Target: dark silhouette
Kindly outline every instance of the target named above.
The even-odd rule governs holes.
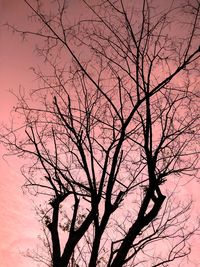
[[[41,1],[24,1],[31,11],[35,28],[31,30],[23,30],[13,27],[14,31],[21,33],[23,37],[37,36],[40,40],[36,50],[45,60],[49,67],[46,74],[39,69],[33,69],[40,82],[38,89],[31,91],[29,97],[21,92],[18,97],[18,105],[14,111],[20,115],[22,127],[17,129],[13,125],[4,136],[3,141],[13,154],[27,159],[22,171],[26,179],[25,187],[44,203],[37,210],[44,228],[44,245],[47,249],[47,254],[30,254],[33,258],[53,267],[82,266],[105,266],[109,267],[132,266],[164,266],[172,261],[179,260],[190,253],[189,239],[199,227],[188,225],[191,203],[181,199],[179,187],[180,181],[186,182],[197,175],[199,131],[199,95],[197,86],[198,82],[199,46],[198,42],[200,21],[200,1],[186,2],[179,5],[177,0],[163,10],[161,4],[157,9],[151,1],[128,1],[118,0],[80,1],[83,13],[78,20],[74,19],[70,24],[71,18],[66,1],[54,0],[52,8]]]

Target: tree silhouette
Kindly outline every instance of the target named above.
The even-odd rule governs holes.
[[[10,26],[15,31],[21,34],[23,38],[34,36],[40,39],[36,48],[38,55],[45,58],[44,69],[32,69],[39,81],[39,86],[29,94],[21,91],[17,97],[19,102],[14,112],[19,116],[20,126],[13,124],[2,138],[10,153],[26,159],[26,164],[21,168],[26,180],[25,187],[41,201],[38,211],[45,233],[44,247],[49,251],[47,256],[33,254],[33,258],[53,267],[82,266],[105,266],[109,267],[132,266],[169,266],[170,262],[181,259],[190,253],[189,239],[199,228],[198,222],[193,226],[189,223],[191,202],[186,199],[181,200],[180,185],[197,176],[199,149],[199,95],[198,86],[200,49],[198,43],[200,20],[200,2],[197,0],[185,2],[173,1],[168,5],[155,7],[158,3],[146,0],[140,1],[113,0],[81,1],[83,15],[72,17],[70,7],[65,0],[57,0],[47,4],[42,1],[24,1],[32,13],[30,17],[35,26],[30,30],[23,30]]]

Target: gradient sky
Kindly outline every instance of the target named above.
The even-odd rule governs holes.
[[[21,188],[24,180],[19,171],[20,163],[13,158],[6,158],[6,161],[0,158],[0,267],[23,267],[27,266],[32,267],[36,267],[37,264],[23,257],[20,252],[35,246],[37,242],[37,237],[40,231],[40,227],[35,215],[32,203],[28,196],[23,195]],[[20,85],[26,88],[32,87],[34,83],[34,77],[31,72],[30,67],[41,63],[38,58],[34,55],[31,42],[22,42],[19,36],[7,31],[6,27],[1,26],[0,29],[0,118],[6,122],[9,120],[9,113],[13,105],[15,105],[15,99],[8,91],[12,89],[15,93]],[[22,0],[0,0],[0,23],[1,25],[7,21],[14,24],[23,25],[26,20],[26,9]],[[194,183],[189,186],[189,192],[185,191],[183,195],[187,196],[193,193],[196,202],[194,211],[195,213],[200,209],[200,205],[198,200],[199,190],[199,186]],[[194,250],[193,254],[193,258],[200,262],[200,257],[199,253],[200,245],[200,241],[195,238],[193,245]],[[0,156],[4,154],[4,149],[0,146]],[[187,264],[183,266],[191,266]]]
[[[24,181],[23,177],[20,175],[18,162],[13,158],[8,158],[5,160],[0,159],[0,234],[0,267],[9,267],[13,266],[18,267],[23,267],[28,266],[33,267],[37,266],[36,264],[22,256],[21,253],[29,247],[31,248],[37,241],[37,237],[40,228],[35,216],[32,204],[28,197],[23,195],[21,187]],[[31,44],[21,42],[19,37],[7,31],[7,28],[1,25],[7,21],[14,23],[23,23],[25,16],[25,8],[23,8],[23,0],[0,0],[0,79],[0,116],[1,120],[8,121],[11,108],[15,103],[15,99],[8,90],[17,91],[20,85],[29,88],[34,79],[29,68],[37,62],[33,56]],[[0,149],[0,156],[5,152],[1,146]]]

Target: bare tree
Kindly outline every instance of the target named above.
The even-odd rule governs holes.
[[[200,53],[199,42],[200,4],[199,0],[185,2],[173,1],[164,7],[160,6],[156,7],[158,3],[146,0],[140,1],[112,0],[80,1],[84,14],[70,22],[71,18],[70,7],[65,0],[58,0],[46,3],[38,0],[24,1],[32,12],[31,19],[36,23],[32,30],[22,30],[9,26],[25,38],[32,36],[40,39],[36,52],[45,59],[44,66],[46,73],[38,68],[33,70],[39,81],[39,87],[28,95],[21,91],[18,97],[18,106],[14,109],[19,118],[21,127],[16,127],[14,123],[2,137],[2,141],[12,153],[28,160],[22,168],[22,173],[26,179],[25,187],[44,203],[40,211],[41,221],[46,228],[47,246],[50,255],[50,262],[43,260],[48,266],[58,267],[75,266],[106,266],[110,267],[131,266],[169,266],[170,262],[177,260],[177,264],[191,252],[189,239],[199,228],[198,220],[194,225],[189,224],[191,201],[187,199],[181,202],[180,187],[197,176],[199,151],[199,72],[198,68]]]

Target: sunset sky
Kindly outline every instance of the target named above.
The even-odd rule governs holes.
[[[23,193],[21,187],[24,181],[22,176],[20,175],[18,162],[13,158],[6,158],[4,161],[1,157],[0,163],[0,237],[0,267],[9,267],[13,266],[20,267],[28,266],[32,267],[37,266],[36,264],[22,256],[26,249],[36,244],[40,228],[37,222],[32,203]],[[15,99],[9,91],[12,90],[15,92],[19,89],[19,86],[30,87],[34,79],[30,71],[31,66],[37,62],[33,55],[31,46],[27,43],[22,43],[18,37],[10,32],[8,32],[6,27],[1,25],[8,21],[15,23],[23,23],[25,16],[25,10],[22,0],[0,0],[0,79],[0,113],[1,121],[7,122],[9,119],[10,111],[15,103]],[[1,156],[5,153],[4,149],[1,146]]]
[[[20,173],[21,162],[13,157],[1,158],[5,151],[1,145],[0,150],[1,159],[0,157],[0,267],[35,267],[40,265],[22,256],[26,249],[36,247],[38,240],[38,236],[40,233],[40,226],[35,215],[34,206],[29,196],[24,195],[21,187],[24,182],[24,178]],[[9,122],[10,111],[16,102],[15,98],[9,91],[17,92],[20,86],[26,88],[30,88],[36,86],[35,79],[30,69],[33,65],[41,64],[40,59],[33,53],[33,43],[27,41],[23,42],[19,36],[9,31],[6,26],[1,26],[8,21],[12,24],[23,25],[26,21],[27,9],[23,3],[23,0],[0,0],[0,89],[0,114],[1,122],[5,123]],[[200,208],[199,200],[198,198],[200,185],[192,181],[188,191],[182,192],[183,196],[187,197],[193,194],[195,203],[194,213],[198,212]],[[200,242],[196,237],[193,242],[193,259],[199,263],[195,266],[200,266]],[[190,266],[186,262],[184,267]],[[75,1],[77,10],[78,6],[77,1]]]

